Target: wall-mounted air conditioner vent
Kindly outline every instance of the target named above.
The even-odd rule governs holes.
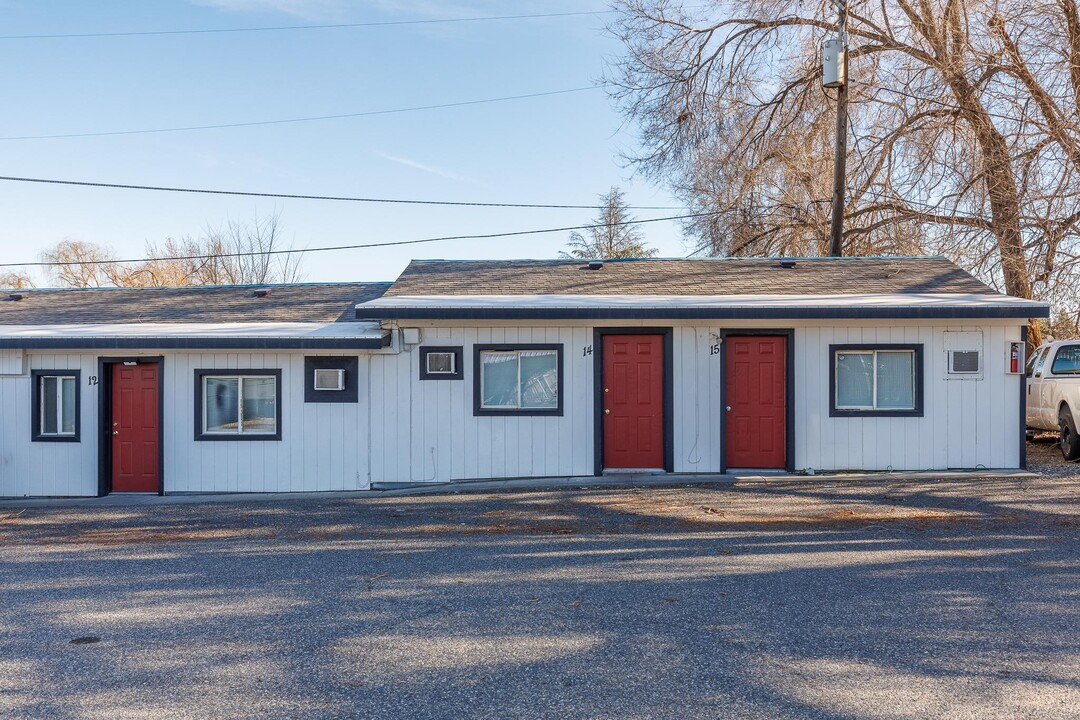
[[[426,354],[426,373],[432,375],[452,375],[457,372],[456,363],[456,356],[454,352],[450,351],[435,351]]]
[[[951,374],[978,374],[981,370],[981,353],[978,351],[949,351],[949,367],[948,372]]]
[[[943,334],[945,357],[944,379],[949,380],[982,379],[984,373],[983,358],[984,351],[983,344],[983,335],[981,331],[945,331]]]
[[[344,389],[344,369],[334,369],[316,368],[314,371],[314,389],[322,391],[340,391]]]

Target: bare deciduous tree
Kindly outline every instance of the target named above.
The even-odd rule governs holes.
[[[24,272],[4,272],[0,274],[0,288],[11,289],[22,289],[33,288],[34,284],[30,276]]]
[[[560,252],[561,256],[567,258],[592,259],[603,259],[645,257],[653,257],[658,253],[657,249],[646,247],[644,234],[640,227],[625,223],[633,219],[629,212],[623,191],[617,187],[612,187],[608,192],[599,196],[601,209],[600,215],[594,220],[595,227],[588,228],[585,235],[575,231],[571,233],[568,242],[569,252]]]
[[[845,254],[933,252],[946,254],[1009,294],[1077,306],[1080,254],[1080,17],[1075,0],[849,0],[851,132]],[[825,254],[834,103],[823,96],[818,58],[821,41],[835,32],[833,4],[825,0],[715,0],[705,5],[674,0],[619,0],[620,18],[612,28],[629,50],[619,67],[617,99],[642,128],[643,151],[633,159],[648,175],[665,180],[695,209],[716,214],[689,227],[704,251],[719,254]]]
[[[293,252],[283,241],[279,214],[257,219],[249,224],[232,221],[219,228],[208,227],[200,238],[169,238],[159,245],[148,243],[146,249],[148,260],[129,264],[119,263],[110,249],[79,241],[64,241],[42,255],[43,261],[61,264],[52,267],[52,275],[62,286],[89,287],[105,285],[128,286],[163,286],[286,283],[300,281],[302,254]]]
[[[122,265],[116,262],[115,256],[109,248],[91,242],[67,239],[41,254],[41,261],[53,264],[49,269],[52,279],[62,286],[75,287],[125,286],[131,284],[127,279],[128,272]]]

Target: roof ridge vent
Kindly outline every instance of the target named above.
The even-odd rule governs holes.
[[[257,298],[266,298],[271,294],[271,290],[268,288],[258,288],[253,291],[253,296]]]
[[[19,301],[23,299],[24,295],[20,293],[11,293],[5,298],[9,301]]]
[[[600,270],[604,267],[604,260],[593,260],[588,262],[587,269],[595,271]]]
[[[792,258],[780,258],[779,261],[779,267],[786,269],[794,269],[796,266],[796,260]]]

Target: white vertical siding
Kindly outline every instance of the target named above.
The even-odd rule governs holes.
[[[24,351],[20,349],[2,349],[0,352],[0,375],[20,375],[24,374]]]
[[[1020,327],[994,326],[897,325],[893,326],[808,327],[796,328],[796,412],[795,417],[796,467],[824,470],[905,470],[993,468],[1015,468],[1019,465],[1021,425],[1019,410],[1020,376],[1006,374],[1005,360],[1006,342],[1020,340]],[[829,345],[842,343],[891,344],[923,344],[924,413],[922,417],[829,417]],[[945,334],[946,330],[983,330],[983,378],[946,379]]]
[[[795,326],[794,399],[795,467],[822,470],[911,470],[1017,466],[1019,462],[1019,377],[1005,375],[1005,342],[1019,338],[1020,327],[929,324],[868,325],[805,323]],[[593,465],[593,356],[582,356],[582,348],[592,344],[592,327],[482,327],[478,328],[424,328],[424,345],[464,345],[464,381],[418,381],[417,351],[371,357],[373,416],[391,416],[407,407],[413,422],[390,437],[372,435],[372,480],[387,482],[430,482],[472,478],[591,474]],[[673,328],[673,464],[676,472],[717,473],[723,468],[721,353],[710,352],[719,339],[721,326],[683,326]],[[922,418],[829,418],[830,343],[923,344],[924,414]],[[473,415],[473,343],[551,342],[564,344],[564,417],[477,417]],[[945,330],[981,330],[984,334],[984,379],[945,380]],[[456,443],[462,444],[461,461],[453,460]]]
[[[164,467],[166,492],[273,492],[364,489],[372,482],[425,482],[506,477],[590,475],[594,464],[594,358],[582,351],[593,343],[593,327],[579,326],[424,327],[423,345],[463,346],[464,380],[419,381],[418,351],[359,354],[359,403],[304,403],[303,352],[145,353],[163,355]],[[869,325],[806,323],[794,326],[794,467],[821,470],[908,470],[1017,467],[1020,455],[1019,376],[1005,374],[1005,343],[1020,339],[1020,326],[920,324]],[[87,382],[97,371],[98,353],[25,352],[19,359],[5,351],[0,379],[0,496],[93,495],[97,492],[98,444],[98,389]],[[713,473],[723,469],[721,352],[713,355],[722,327],[678,325],[673,328],[673,463],[676,473]],[[889,343],[924,345],[924,416],[917,418],[829,418],[830,343]],[[563,416],[475,416],[474,411],[474,347],[477,343],[557,343],[563,345]],[[199,442],[194,439],[194,369],[281,368],[282,440],[276,441]],[[81,369],[81,443],[31,443],[31,369]],[[945,379],[945,331],[982,331],[984,372],[981,379]]]
[[[370,355],[372,434],[371,469],[374,482],[444,482],[449,480],[533,476],[559,476],[593,474],[593,356],[582,353],[585,347],[592,344],[592,329],[581,327],[496,327],[474,328],[424,328],[423,345],[463,346],[464,380],[419,380],[419,354],[416,347],[398,354]],[[474,345],[490,343],[550,343],[563,345],[563,416],[475,416],[474,411]]]
[[[673,332],[673,430],[674,450],[673,467],[676,472],[703,473],[721,472],[723,462],[723,440],[720,429],[722,409],[720,400],[723,381],[721,373],[721,353],[712,354],[712,346],[719,344],[720,327],[676,327]]]
[[[284,352],[236,352],[228,353],[174,353],[165,355],[165,483],[167,492],[274,492],[348,490],[362,489],[368,486],[368,440],[369,432],[367,359],[362,357],[359,366],[359,401],[355,403],[305,403],[304,398],[304,353]],[[281,415],[281,441],[195,441],[194,397],[195,393],[195,369],[218,368],[241,371],[245,369],[281,369]]]
[[[31,411],[33,396],[30,375],[0,377],[0,496],[91,496],[96,494],[98,485],[97,420],[97,388],[88,386],[89,378],[97,372],[94,355],[57,353],[27,354],[28,369],[80,370],[80,442],[32,442]]]
[[[211,353],[149,353],[165,356],[162,368],[164,422],[162,446],[166,492],[276,492],[362,489],[368,486],[369,411],[368,359],[362,355],[359,366],[359,403],[304,403],[304,353],[289,352]],[[98,490],[98,387],[87,384],[90,376],[97,374],[98,353],[70,354],[32,352],[26,355],[30,369],[80,369],[80,442],[31,442],[31,414],[32,392],[30,376],[0,376],[0,496],[93,496]],[[243,369],[248,368],[282,369],[282,439],[278,441],[196,441],[194,409],[195,368]]]

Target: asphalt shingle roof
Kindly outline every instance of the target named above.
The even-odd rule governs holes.
[[[798,259],[793,269],[782,268],[777,259],[726,258],[722,259],[635,259],[606,261],[600,270],[589,270],[585,261],[567,260],[455,261],[435,260],[413,261],[386,293],[386,297],[444,295],[654,295],[687,296],[750,295],[912,294],[932,293],[998,294],[991,288],[944,258],[880,258]]]
[[[283,285],[143,288],[42,289],[0,291],[0,325],[71,324],[284,322],[322,323],[355,321],[355,304],[380,298],[390,283],[304,283]],[[8,299],[12,293],[22,294],[22,299],[16,301]],[[256,297],[255,290],[269,290],[265,297]]]

